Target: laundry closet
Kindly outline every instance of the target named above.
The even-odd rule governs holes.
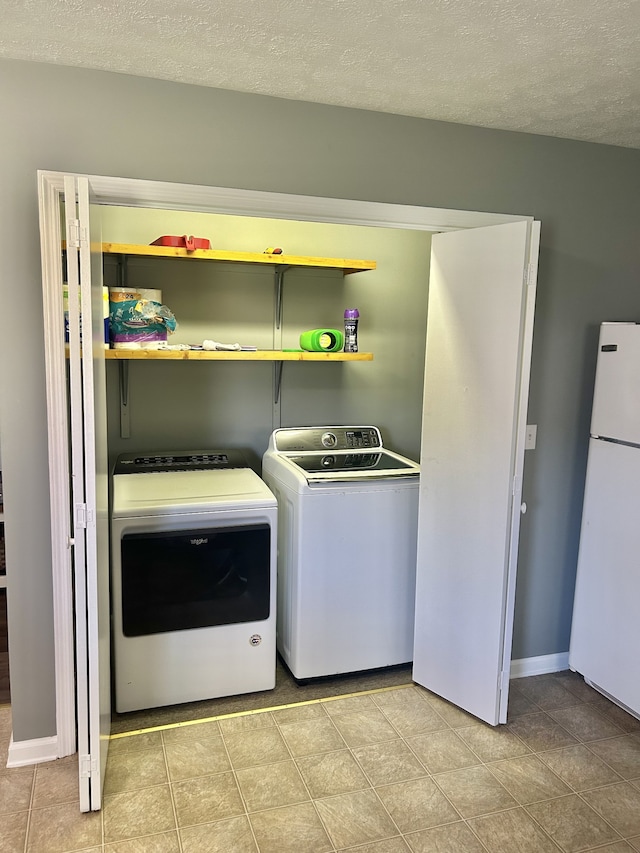
[[[42,172],[39,176],[47,373],[54,600],[63,604],[69,594],[69,533],[73,531],[75,615],[64,606],[55,605],[59,742],[73,746],[74,718],[68,711],[69,696],[78,696],[77,726],[82,810],[99,808],[109,729],[108,471],[118,453],[176,449],[177,436],[193,448],[237,447],[246,450],[256,471],[272,430],[281,425],[348,423],[379,425],[388,447],[420,461],[414,680],[494,725],[506,719],[522,485],[539,229],[531,217],[422,208]],[[237,359],[124,358],[104,349],[103,280],[159,290],[180,324],[174,340],[197,344],[201,338],[277,350],[297,349],[300,332],[317,327],[339,327],[345,307],[359,308],[362,361],[301,361],[298,354]],[[173,231],[208,238],[216,247],[226,240],[230,251],[263,251],[270,246],[308,256],[376,261],[354,273],[309,268],[287,269],[283,278],[235,265],[189,259],[109,258],[111,243],[144,244]],[[60,241],[66,236],[70,316],[85,335],[81,346],[77,330],[66,360],[62,333]],[[88,671],[74,670],[68,642],[75,630],[78,659],[88,658]],[[218,234],[198,232],[199,217],[218,225]],[[118,208],[135,208],[136,222],[121,222]],[[161,211],[166,208],[185,219],[170,226]],[[69,364],[72,389],[67,397],[65,362]],[[68,455],[67,409],[70,413],[71,451]],[[90,318],[93,347],[86,346]],[[150,210],[160,218],[150,229]]]
[[[430,236],[422,232],[108,207],[101,212],[104,287],[109,288],[113,317],[140,296],[161,304],[175,330],[159,351],[131,342],[113,343],[107,354],[110,469],[119,458],[112,481],[111,534],[112,661],[115,711],[125,712],[271,689],[275,686],[275,623],[281,640],[285,633],[280,617],[294,605],[282,598],[287,585],[278,567],[279,604],[276,608],[276,540],[288,539],[275,523],[275,499],[252,472],[240,471],[244,461],[258,473],[273,427],[368,423],[359,410],[391,436],[396,428],[418,457],[423,366],[420,359],[407,370],[411,349],[424,350],[427,294],[423,284],[429,261]],[[351,637],[365,637],[375,615],[388,620],[395,589],[406,589],[406,602],[386,630],[391,651],[376,656],[363,638],[360,670],[412,660],[417,485],[415,481],[412,511],[389,529],[385,572],[371,572],[386,539],[371,536],[370,524],[385,525],[392,504],[385,504],[384,517],[364,520],[360,556],[350,561],[354,578],[349,585],[339,571],[326,612],[316,620],[323,626],[311,633],[312,607],[304,634],[324,648],[337,630],[342,597],[350,587],[355,610],[346,621],[341,660],[328,666],[331,673],[348,671],[345,642]],[[340,327],[345,304],[359,304],[365,330],[380,327],[379,317],[391,313],[387,291],[399,305],[413,306],[411,313],[386,323],[386,336],[361,330],[359,353],[317,354],[296,353],[305,329]],[[337,536],[356,535],[366,498],[353,497],[354,516],[347,527],[338,519],[315,546],[327,555]],[[203,252],[149,246],[162,233],[194,235],[212,248]],[[177,349],[213,342],[218,346],[244,346],[246,350]],[[310,397],[301,405],[297,398],[310,386],[304,369],[316,370]],[[374,339],[382,346],[378,361],[362,342]],[[360,564],[368,582],[359,591],[355,571]],[[375,250],[383,255],[382,271],[377,280],[378,262],[367,257]],[[352,366],[370,369],[356,378],[343,376]],[[266,243],[285,247],[279,252],[263,252]],[[398,401],[389,401],[384,378]],[[388,492],[394,504],[400,485]],[[369,605],[366,594],[380,585]],[[306,557],[306,572],[317,572]]]

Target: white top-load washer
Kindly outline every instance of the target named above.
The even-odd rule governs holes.
[[[128,454],[120,456],[114,470],[112,505],[112,580],[115,707],[120,712],[271,689],[275,686],[276,543],[277,503],[273,493],[234,451],[151,454]]]
[[[372,426],[340,426],[275,429],[263,459],[262,477],[279,501],[277,646],[294,677],[299,680],[385,667],[412,661],[413,653],[419,464],[384,448],[379,430]]]

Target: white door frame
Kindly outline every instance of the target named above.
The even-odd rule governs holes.
[[[60,307],[62,284],[60,268],[60,202],[66,173],[38,171],[38,182],[44,205],[40,216],[48,425],[48,447],[51,509],[54,636],[56,676],[56,712],[58,757],[75,752],[75,681],[74,676],[72,583],[67,521],[69,502],[65,358],[63,329]],[[489,213],[234,189],[91,175],[74,174],[88,178],[98,204],[160,209],[191,210],[196,212],[438,232],[533,220],[532,216]]]

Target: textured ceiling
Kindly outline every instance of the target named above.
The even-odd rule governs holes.
[[[467,124],[640,148],[640,0],[405,0],[170,0],[0,0],[0,57],[86,67],[299,100],[361,108]]]

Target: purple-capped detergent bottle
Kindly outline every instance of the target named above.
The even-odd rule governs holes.
[[[350,352],[354,353],[358,352],[358,343],[357,336],[359,312],[357,308],[347,308],[344,313],[344,352]]]

